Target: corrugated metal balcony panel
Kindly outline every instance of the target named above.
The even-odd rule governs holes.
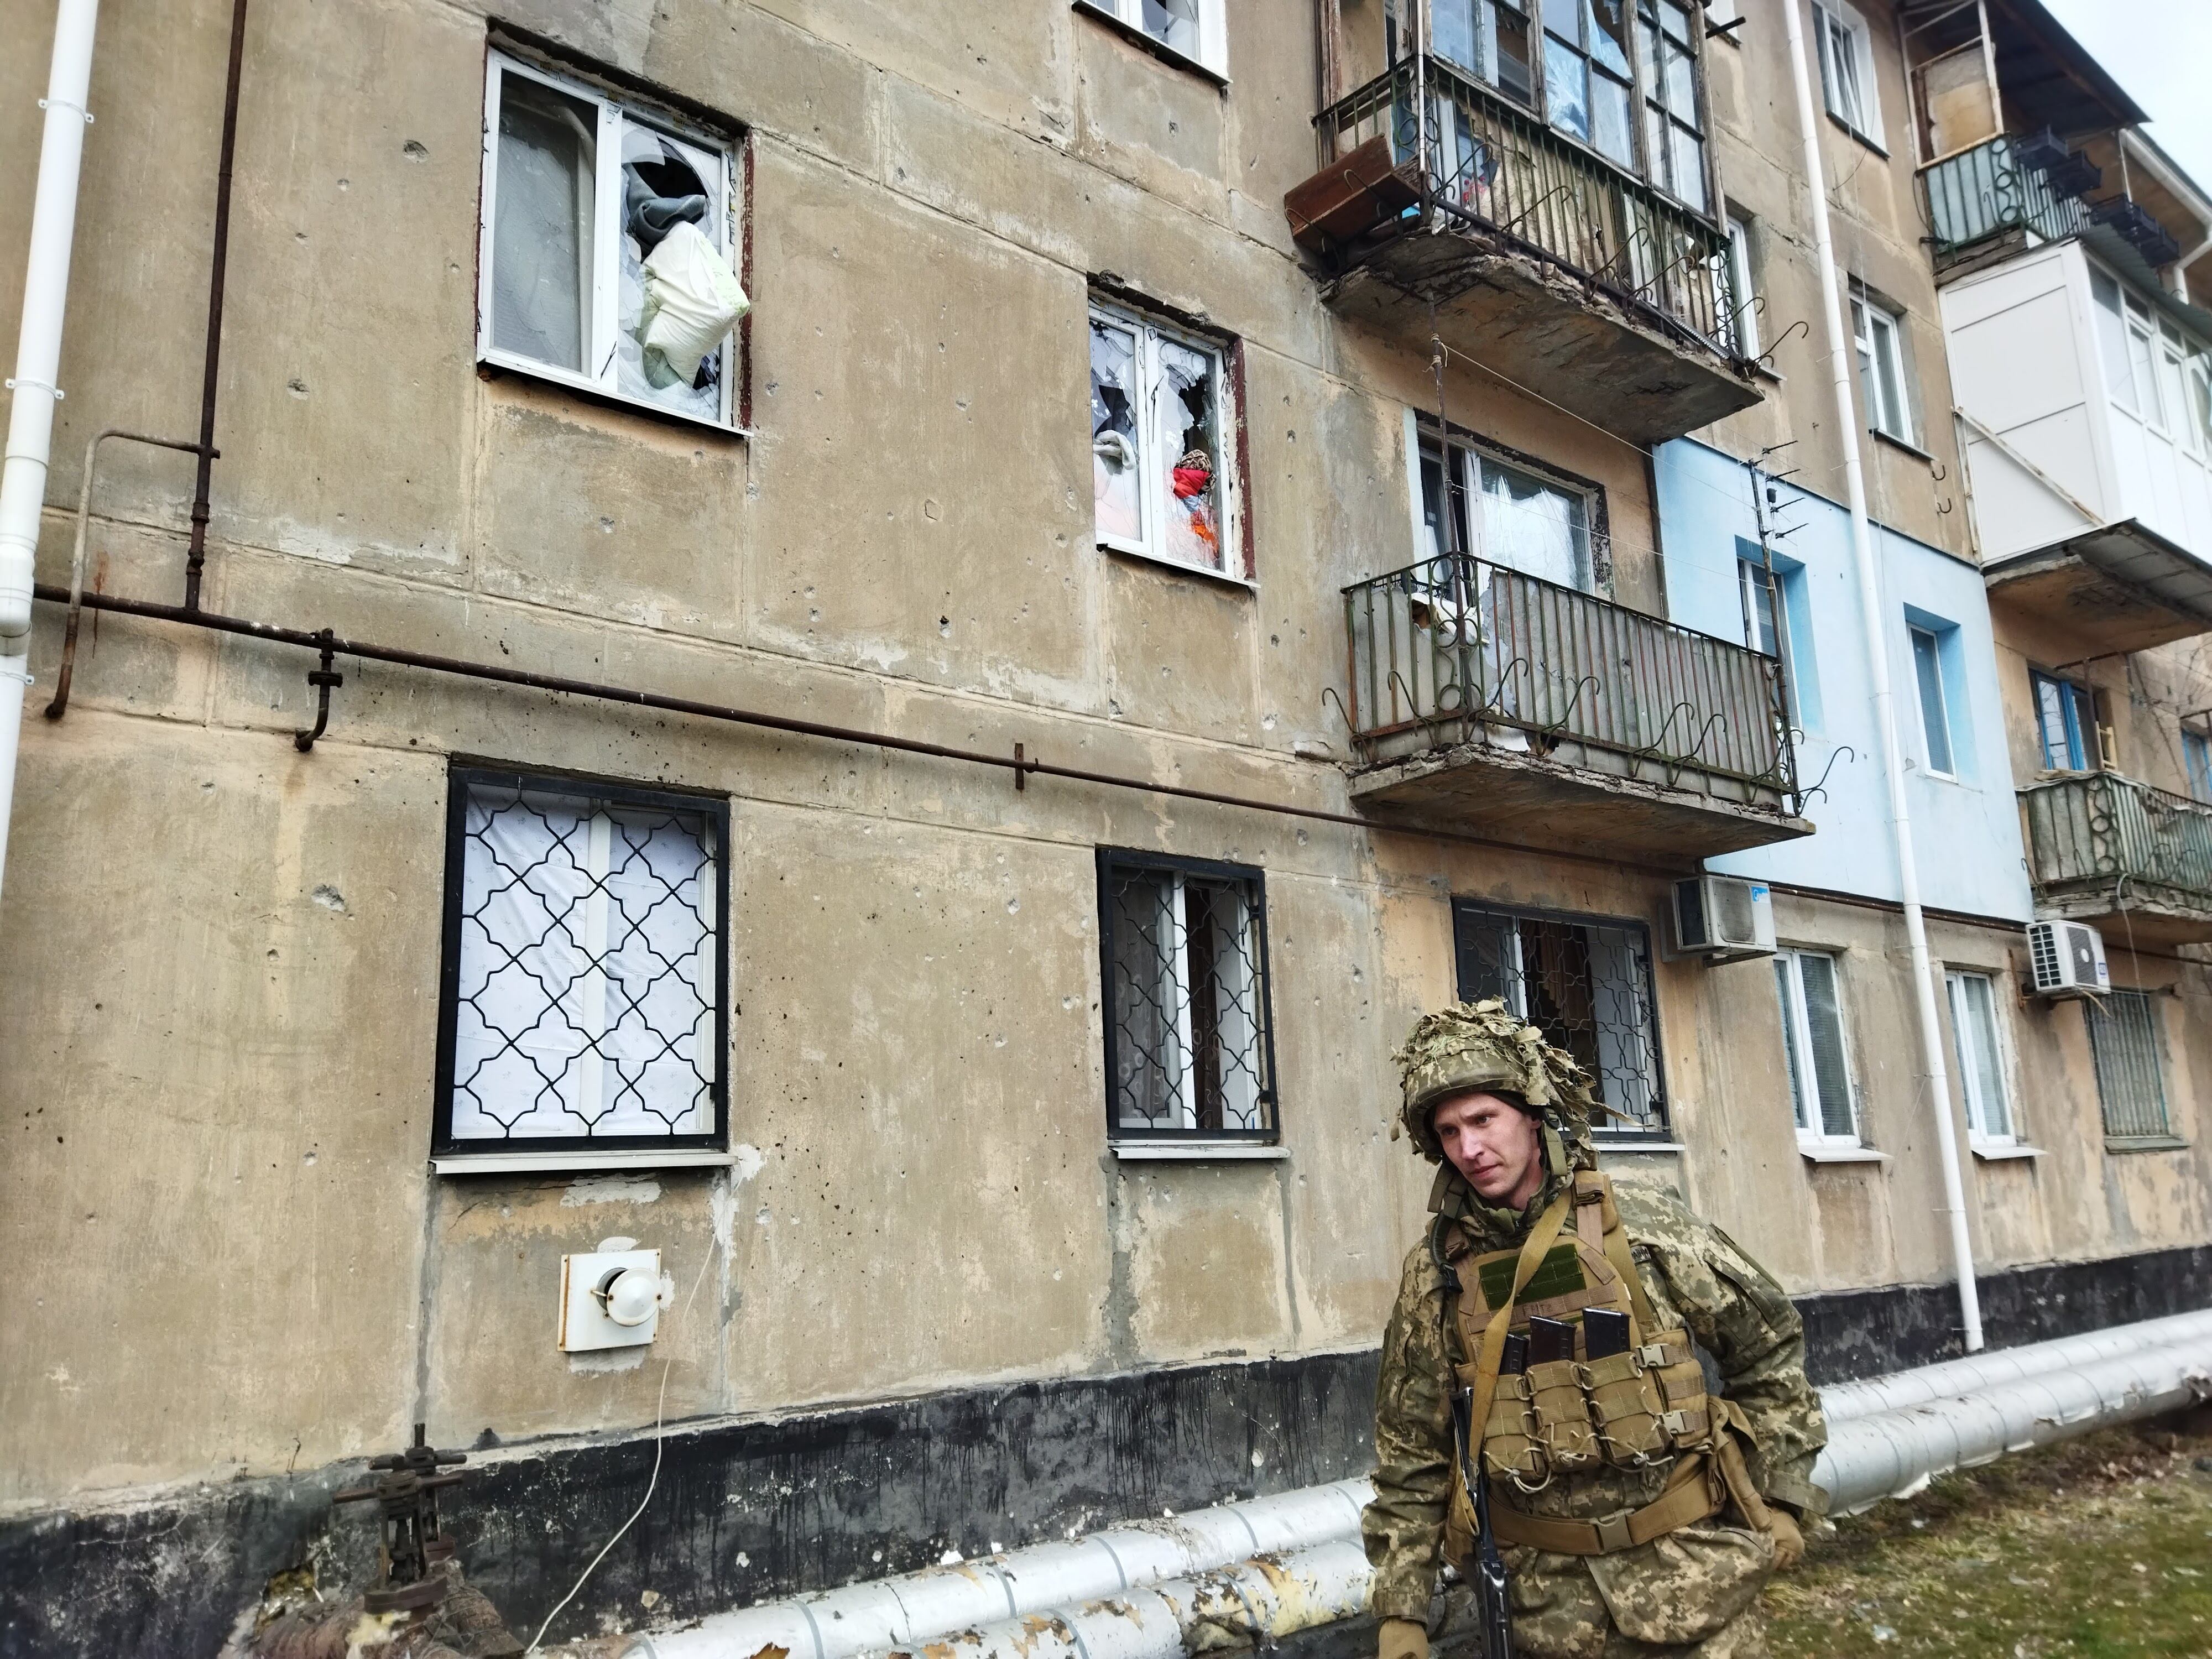
[[[1352,792],[1364,809],[1417,814],[1537,846],[1566,843],[1686,861],[1811,833],[1799,811],[1779,663],[1747,648],[1486,561],[1455,554],[1346,588],[1350,718],[1358,762]]]
[[[1724,268],[1726,231],[1438,58],[1403,63],[1318,117],[1324,165],[1285,198],[1294,235],[1324,266],[1324,296],[1339,315],[1426,349],[1432,325],[1446,344],[1598,425],[1639,444],[1675,437],[1759,403],[1763,394],[1748,366],[1735,359]]]

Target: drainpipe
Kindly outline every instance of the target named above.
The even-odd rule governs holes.
[[[1909,940],[1924,1071],[1936,1133],[1958,1287],[1964,1347],[1969,1354],[1982,1349],[1984,1339],[1941,1026],[1921,901],[1891,683],[1887,635],[1868,517],[1859,427],[1851,395],[1850,362],[1836,276],[1823,164],[1802,29],[1802,0],[1786,0],[1783,9],[1812,210],[1812,224],[1838,430],[1843,434],[1847,499],[1876,728],[1881,749],[1901,900]]]
[[[35,556],[45,499],[59,359],[85,127],[92,118],[87,106],[98,0],[58,0],[28,252],[9,422],[0,477],[0,878],[4,872],[20,729],[27,686]]]

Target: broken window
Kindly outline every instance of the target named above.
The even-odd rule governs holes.
[[[1615,161],[1632,167],[1634,161],[1626,0],[1544,0],[1544,83],[1550,124],[1589,143]]]
[[[460,768],[452,775],[435,1151],[446,1154],[720,1147],[725,1140],[726,805],[715,800]]]
[[[1421,460],[1426,557],[1444,553],[1443,536],[1455,537],[1453,550],[1471,553],[1534,577],[1585,592],[1598,592],[1606,585],[1594,554],[1589,492],[1547,479],[1460,441],[1455,433],[1448,446],[1439,447],[1431,425],[1421,436]],[[1443,500],[1448,449],[1451,523],[1446,523]]]
[[[1234,428],[1224,412],[1224,356],[1219,347],[1115,307],[1094,303],[1089,319],[1095,529],[1100,545],[1209,570],[1229,571],[1224,555],[1230,494],[1224,435]]]
[[[1709,205],[1705,136],[1698,101],[1695,24],[1689,9],[1677,0],[1639,0],[1645,122],[1645,175],[1697,212],[1706,213]]]
[[[1255,870],[1102,848],[1098,858],[1106,1001],[1106,1057],[1109,1133],[1117,1139],[1188,1136],[1273,1139],[1277,1131],[1261,875]]]
[[[488,361],[714,424],[732,424],[735,325],[749,307],[734,267],[732,155],[725,144],[616,103],[591,88],[494,52],[488,71],[479,356]]]
[[[1226,75],[1224,0],[1079,0],[1081,5],[1111,17],[1171,52],[1223,76]]]
[[[1826,110],[1848,129],[1880,148],[1882,139],[1871,31],[1866,20],[1844,0],[1814,0],[1813,14]]]
[[[1614,1113],[1593,1125],[1601,1134],[1665,1139],[1668,1122],[1660,1056],[1649,931],[1642,923],[1626,919],[1594,918],[1490,906],[1462,900],[1453,906],[1459,996],[1465,1001],[1496,997],[1577,1060],[1590,1075],[1599,1100]]]

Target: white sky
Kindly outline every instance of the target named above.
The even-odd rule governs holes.
[[[2043,0],[2047,8],[2151,117],[2148,133],[2204,189],[2212,190],[2212,0]]]

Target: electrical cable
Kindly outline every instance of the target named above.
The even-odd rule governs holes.
[[[570,1590],[546,1617],[525,1653],[525,1659],[538,1652],[550,1625],[580,1591],[594,1571],[650,1504],[663,1461],[665,1390],[675,1356],[672,1352],[665,1358],[659,1385],[654,1426],[654,1459],[646,1492],[636,1507],[592,1559]],[[687,1318],[714,1254],[714,1244],[702,1253],[702,1264],[681,1313]]]

